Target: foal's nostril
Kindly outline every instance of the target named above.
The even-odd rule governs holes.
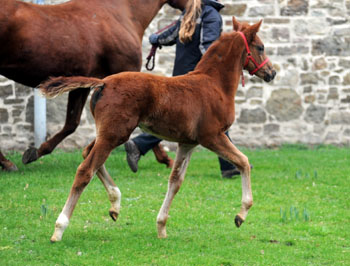
[[[266,82],[269,82],[274,79],[276,75],[276,71],[274,70],[272,70],[271,73],[266,73],[264,79]]]
[[[274,79],[276,75],[276,71],[274,70],[272,71],[271,80],[273,80]]]

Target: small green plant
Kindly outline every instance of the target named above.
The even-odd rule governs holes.
[[[286,210],[285,212],[281,207],[280,210],[280,217],[282,222],[285,223],[287,220]]]
[[[299,211],[295,206],[291,206],[289,209],[289,217],[287,214],[288,212],[286,207],[285,211],[281,206],[280,209],[280,219],[282,223],[285,223],[289,221],[299,221],[300,219],[299,215]],[[306,222],[310,220],[310,217],[308,212],[306,208],[304,208],[303,211],[303,216],[302,218],[304,222]]]
[[[299,169],[298,169],[295,174],[295,178],[298,179],[310,179],[311,177],[315,179],[319,178],[318,177],[318,173],[315,169],[312,176],[309,172],[303,172],[303,170]]]
[[[310,217],[309,218],[309,214],[306,208],[304,208],[303,213],[303,218],[305,222],[309,221]]]
[[[296,179],[301,179],[302,177],[302,172],[299,168],[299,170],[297,170],[295,175]]]
[[[46,217],[47,213],[47,209],[46,205],[42,204],[41,207],[41,213],[43,217]]]
[[[48,206],[46,205],[46,201],[44,198],[43,203],[42,205],[41,203],[41,209],[40,207],[41,213],[40,219],[41,217],[41,219],[46,217],[48,213]]]

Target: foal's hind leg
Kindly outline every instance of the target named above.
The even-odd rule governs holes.
[[[50,154],[61,141],[69,135],[73,133],[79,125],[82,112],[86,101],[89,94],[89,90],[83,89],[78,90],[69,92],[65,124],[61,131],[56,134],[50,139],[46,142],[42,143],[39,149],[32,147],[26,150],[22,157],[22,163],[26,164],[30,163],[47,154]]]
[[[108,194],[108,197],[111,203],[111,207],[109,211],[109,214],[111,218],[115,221],[117,220],[120,210],[121,198],[121,193],[119,189],[116,185],[113,180],[110,176],[105,167],[105,165],[102,165],[97,172],[97,175],[103,184]]]
[[[97,170],[102,167],[103,164],[112,150],[116,146],[103,140],[99,141],[98,138],[95,144],[91,143],[88,147],[92,148],[91,149],[86,158],[83,162],[78,168],[69,196],[65,204],[63,209],[58,218],[55,225],[55,230],[53,235],[50,240],[53,242],[60,241],[62,237],[64,231],[68,225],[72,214],[76,204],[80,196],[84,189],[88,184]]]
[[[115,222],[117,219],[119,214],[120,208],[121,197],[121,193],[119,189],[116,185],[113,180],[108,173],[106,169],[104,164],[97,170],[97,175],[103,184],[108,194],[109,199],[112,205],[109,211],[111,217]],[[84,159],[88,156],[95,143],[95,140],[91,143],[84,149],[83,154]]]
[[[177,151],[175,162],[170,176],[168,184],[168,189],[167,193],[160,210],[157,217],[157,221],[158,237],[161,238],[167,238],[166,229],[166,224],[168,217],[169,210],[173,199],[180,188],[183,181],[190,158],[192,152],[195,146],[196,145],[189,145],[179,144]]]
[[[252,195],[251,186],[250,174],[251,168],[247,157],[235,147],[223,133],[216,137],[199,142],[204,146],[213,151],[219,156],[236,165],[241,172],[242,184],[242,203],[240,212],[236,215],[235,219],[235,223],[238,228],[245,220],[249,210],[253,204],[253,199]]]

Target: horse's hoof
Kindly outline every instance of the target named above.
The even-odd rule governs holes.
[[[36,148],[32,147],[31,147],[25,151],[22,157],[22,160],[23,164],[28,164],[32,162],[37,160],[39,156],[38,155],[38,150]]]
[[[238,229],[242,224],[244,221],[239,215],[236,215],[235,220],[235,224]]]
[[[16,165],[12,164],[10,167],[5,169],[5,170],[10,172],[17,171],[18,171],[18,169]]]
[[[3,171],[10,172],[18,171],[18,169],[16,165],[11,162],[7,162],[9,163],[3,164]]]
[[[109,214],[113,221],[116,221],[118,217],[118,213],[112,210],[111,211],[110,209]]]

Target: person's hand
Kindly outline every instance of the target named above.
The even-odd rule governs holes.
[[[149,38],[149,42],[153,45],[158,44],[158,37],[160,37],[156,34],[154,33],[150,35]]]

